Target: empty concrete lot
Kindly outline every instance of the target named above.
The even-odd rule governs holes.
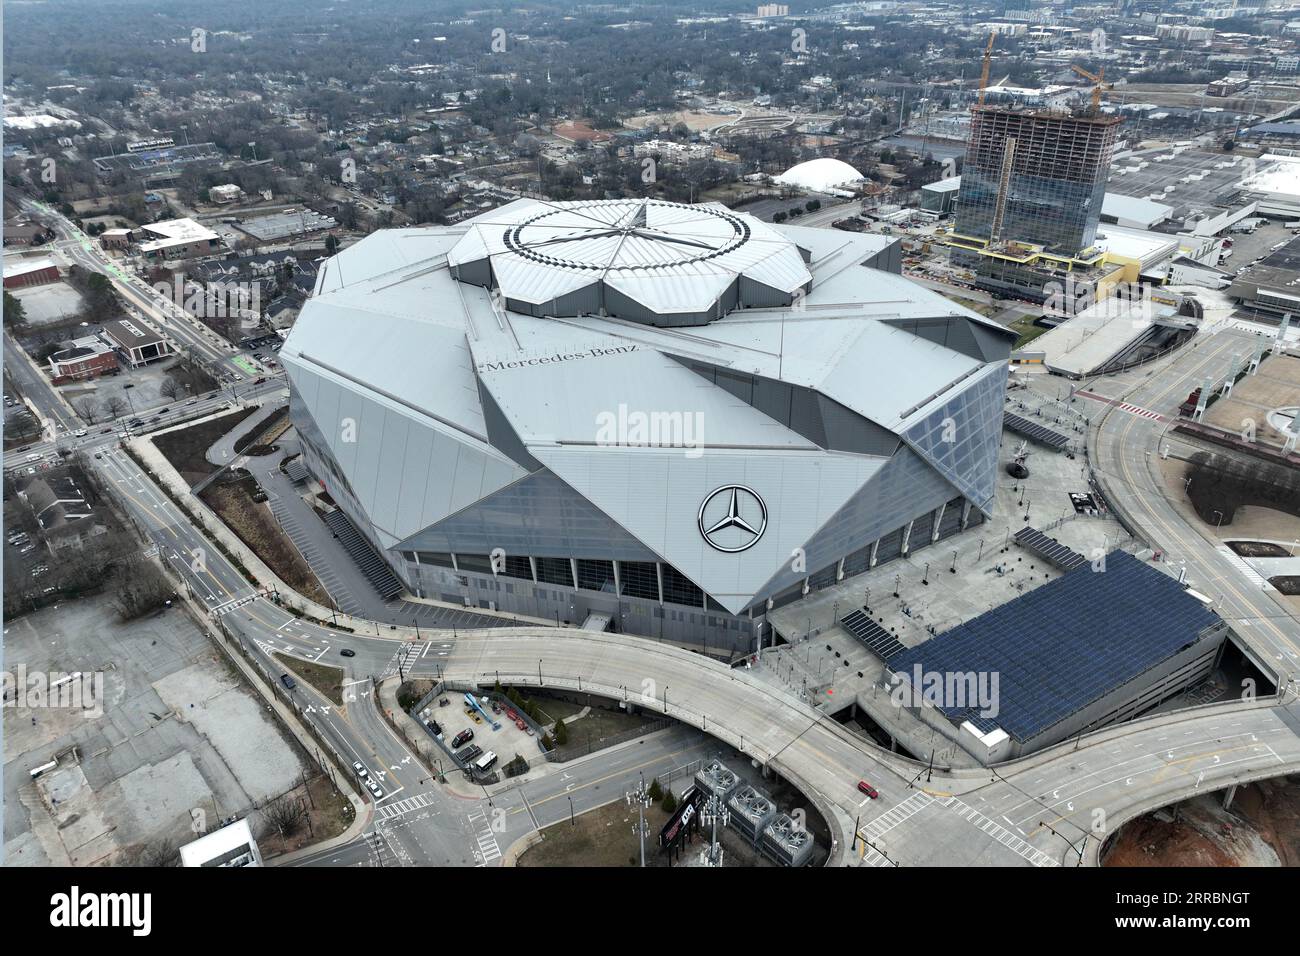
[[[120,623],[107,596],[64,604],[6,623],[4,642],[4,670],[102,673],[102,707],[82,710],[29,706],[21,699],[4,709],[5,862],[9,865],[79,865],[129,863],[168,840],[178,844],[193,838],[192,821],[211,828],[222,817],[239,815],[294,786],[307,764],[261,702],[184,612],[176,608],[132,623]],[[29,770],[57,759],[58,767],[32,780]]]

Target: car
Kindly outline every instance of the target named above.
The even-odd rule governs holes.
[[[483,753],[482,748],[476,745],[471,745],[457,752],[453,755],[463,763],[468,764]]]
[[[23,555],[30,553],[35,550],[35,544],[29,544],[19,549],[19,553]]]
[[[857,786],[857,789],[871,799],[877,799],[879,795],[878,791],[871,785],[864,780],[860,780]]]
[[[353,768],[358,777],[364,779],[368,777],[368,771],[360,761],[358,761],[353,763]]]
[[[426,727],[436,736],[441,736],[443,730],[436,720],[430,720],[426,722]]]
[[[73,432],[74,437],[85,437],[88,433],[86,429],[78,429]]]
[[[474,733],[473,729],[468,728],[458,733],[453,739],[452,744],[453,748],[458,748],[474,738]]]
[[[94,458],[97,460],[101,460],[103,457],[102,453],[95,453]]]
[[[367,781],[367,788],[372,795],[377,800],[384,798],[385,793],[379,786],[372,781]]]
[[[355,657],[355,651],[349,648],[344,648],[339,651],[341,656],[346,657]]]
[[[293,677],[286,673],[280,675],[279,680],[284,687],[289,690],[293,690],[296,686],[296,682]]]
[[[267,380],[265,376],[261,376],[254,380],[254,384],[264,384]]]
[[[198,399],[197,398],[191,400],[186,403],[187,406],[192,406],[198,403]]]
[[[138,418],[134,418],[127,423],[131,427],[139,427],[144,425],[144,421]]]
[[[29,462],[35,462],[41,460],[41,456],[37,454],[28,454],[25,460]]]
[[[161,421],[161,415],[156,415],[150,419],[150,423],[157,423]]]
[[[113,433],[113,427],[102,429],[99,434],[104,435]]]

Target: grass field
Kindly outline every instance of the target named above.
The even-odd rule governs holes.
[[[611,803],[579,815],[572,825],[568,819],[541,830],[542,842],[524,852],[516,864],[522,867],[626,867],[639,865],[639,843],[634,831],[638,816],[636,809],[629,807],[622,798]],[[659,856],[655,837],[667,821],[667,816],[656,803],[644,812],[650,832],[647,841],[647,866],[667,866],[667,859]]]
[[[331,602],[329,596],[302,555],[281,528],[267,505],[251,500],[256,481],[251,475],[238,481],[214,483],[203,490],[199,496],[242,541],[284,582],[309,599],[328,606]]]
[[[257,410],[255,405],[182,429],[152,436],[153,443],[185,480],[192,486],[215,471],[218,467],[206,461],[205,454],[212,444]]]
[[[342,693],[344,671],[340,668],[308,661],[277,652],[274,658],[337,705],[342,706],[343,702]]]
[[[1026,344],[1050,330],[1033,324],[1033,319],[1029,317],[1023,317],[1012,322],[1009,327],[1018,333],[1019,337],[1014,345],[1015,349],[1023,348]]]

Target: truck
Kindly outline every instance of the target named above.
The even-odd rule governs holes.
[[[1202,387],[1198,387],[1190,393],[1185,401],[1180,405],[1179,412],[1180,416],[1185,417],[1189,417],[1194,413],[1199,401]]]

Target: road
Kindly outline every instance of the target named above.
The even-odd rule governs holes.
[[[121,433],[141,434],[168,427],[182,421],[213,413],[232,406],[234,398],[248,403],[274,396],[287,386],[281,378],[273,378],[263,383],[209,393],[198,398],[170,405],[165,412],[142,412],[138,416],[124,415],[112,421],[101,421],[91,425],[84,424],[63,405],[44,378],[19,358],[11,361],[6,366],[11,376],[36,408],[43,427],[43,436],[39,440],[6,453],[3,459],[5,471],[41,466],[52,462],[61,450],[79,450],[90,453],[118,444]],[[130,428],[129,421],[150,416],[143,427]],[[80,438],[74,433],[82,428],[88,433]]]
[[[681,649],[619,634],[594,634],[566,627],[424,631],[406,673],[572,689],[633,701],[646,711],[665,713],[784,776],[809,796],[832,830],[832,864],[1064,865],[1080,859],[1093,863],[1098,839],[1134,813],[1245,780],[1300,771],[1300,706],[1292,692],[1286,701],[1235,701],[1115,726],[991,770],[926,775],[925,768],[867,742],[781,689],[734,668]],[[546,821],[538,805],[559,805],[557,790],[546,799],[545,777],[518,790],[509,784],[468,809],[464,798],[430,780],[366,697],[372,678],[390,672],[413,635],[406,629],[348,633],[294,617],[257,591],[127,456],[115,447],[92,459],[157,546],[160,554],[231,637],[241,642],[273,676],[274,653],[342,665],[357,698],[339,709],[300,683],[303,718],[372,770],[385,789],[372,828],[353,846],[322,854],[316,862],[485,863],[499,860],[504,841]],[[1118,468],[1133,497],[1151,501],[1157,539],[1186,549],[1189,566],[1223,584],[1225,605],[1285,655],[1295,624],[1247,593],[1233,566],[1191,563],[1204,549],[1175,524],[1158,488],[1143,486],[1133,458],[1134,430],[1111,409],[1099,419],[1096,466],[1109,476]],[[1231,344],[1188,353],[1176,374],[1163,371],[1138,385],[1130,397],[1175,395],[1200,364],[1222,360]],[[633,766],[613,767],[603,755],[584,772],[630,781]],[[858,779],[869,779],[881,794],[871,801],[856,790]],[[1104,448],[1112,443],[1123,451],[1129,472]]]
[[[1106,405],[1090,430],[1090,452],[1094,469],[1106,495],[1152,547],[1163,551],[1165,561],[1186,567],[1188,584],[1216,600],[1216,611],[1232,624],[1239,637],[1280,674],[1283,681],[1300,674],[1300,616],[1275,600],[1243,574],[1239,563],[1189,522],[1188,505],[1181,510],[1171,501],[1159,470],[1161,449],[1195,449],[1169,430],[1181,402],[1209,376],[1219,380],[1229,372],[1237,356],[1253,354],[1257,338],[1234,328],[1227,328],[1155,365],[1144,367],[1088,384],[1084,391],[1160,414],[1160,419],[1126,412],[1117,404]]]
[[[136,317],[145,319],[158,331],[170,337],[181,352],[192,351],[196,358],[227,376],[242,375],[244,371],[230,361],[239,350],[137,276],[125,270],[97,244],[57,210],[36,200],[21,197],[20,204],[29,213],[40,218],[53,228],[57,236],[52,248],[67,262],[106,275]]]

